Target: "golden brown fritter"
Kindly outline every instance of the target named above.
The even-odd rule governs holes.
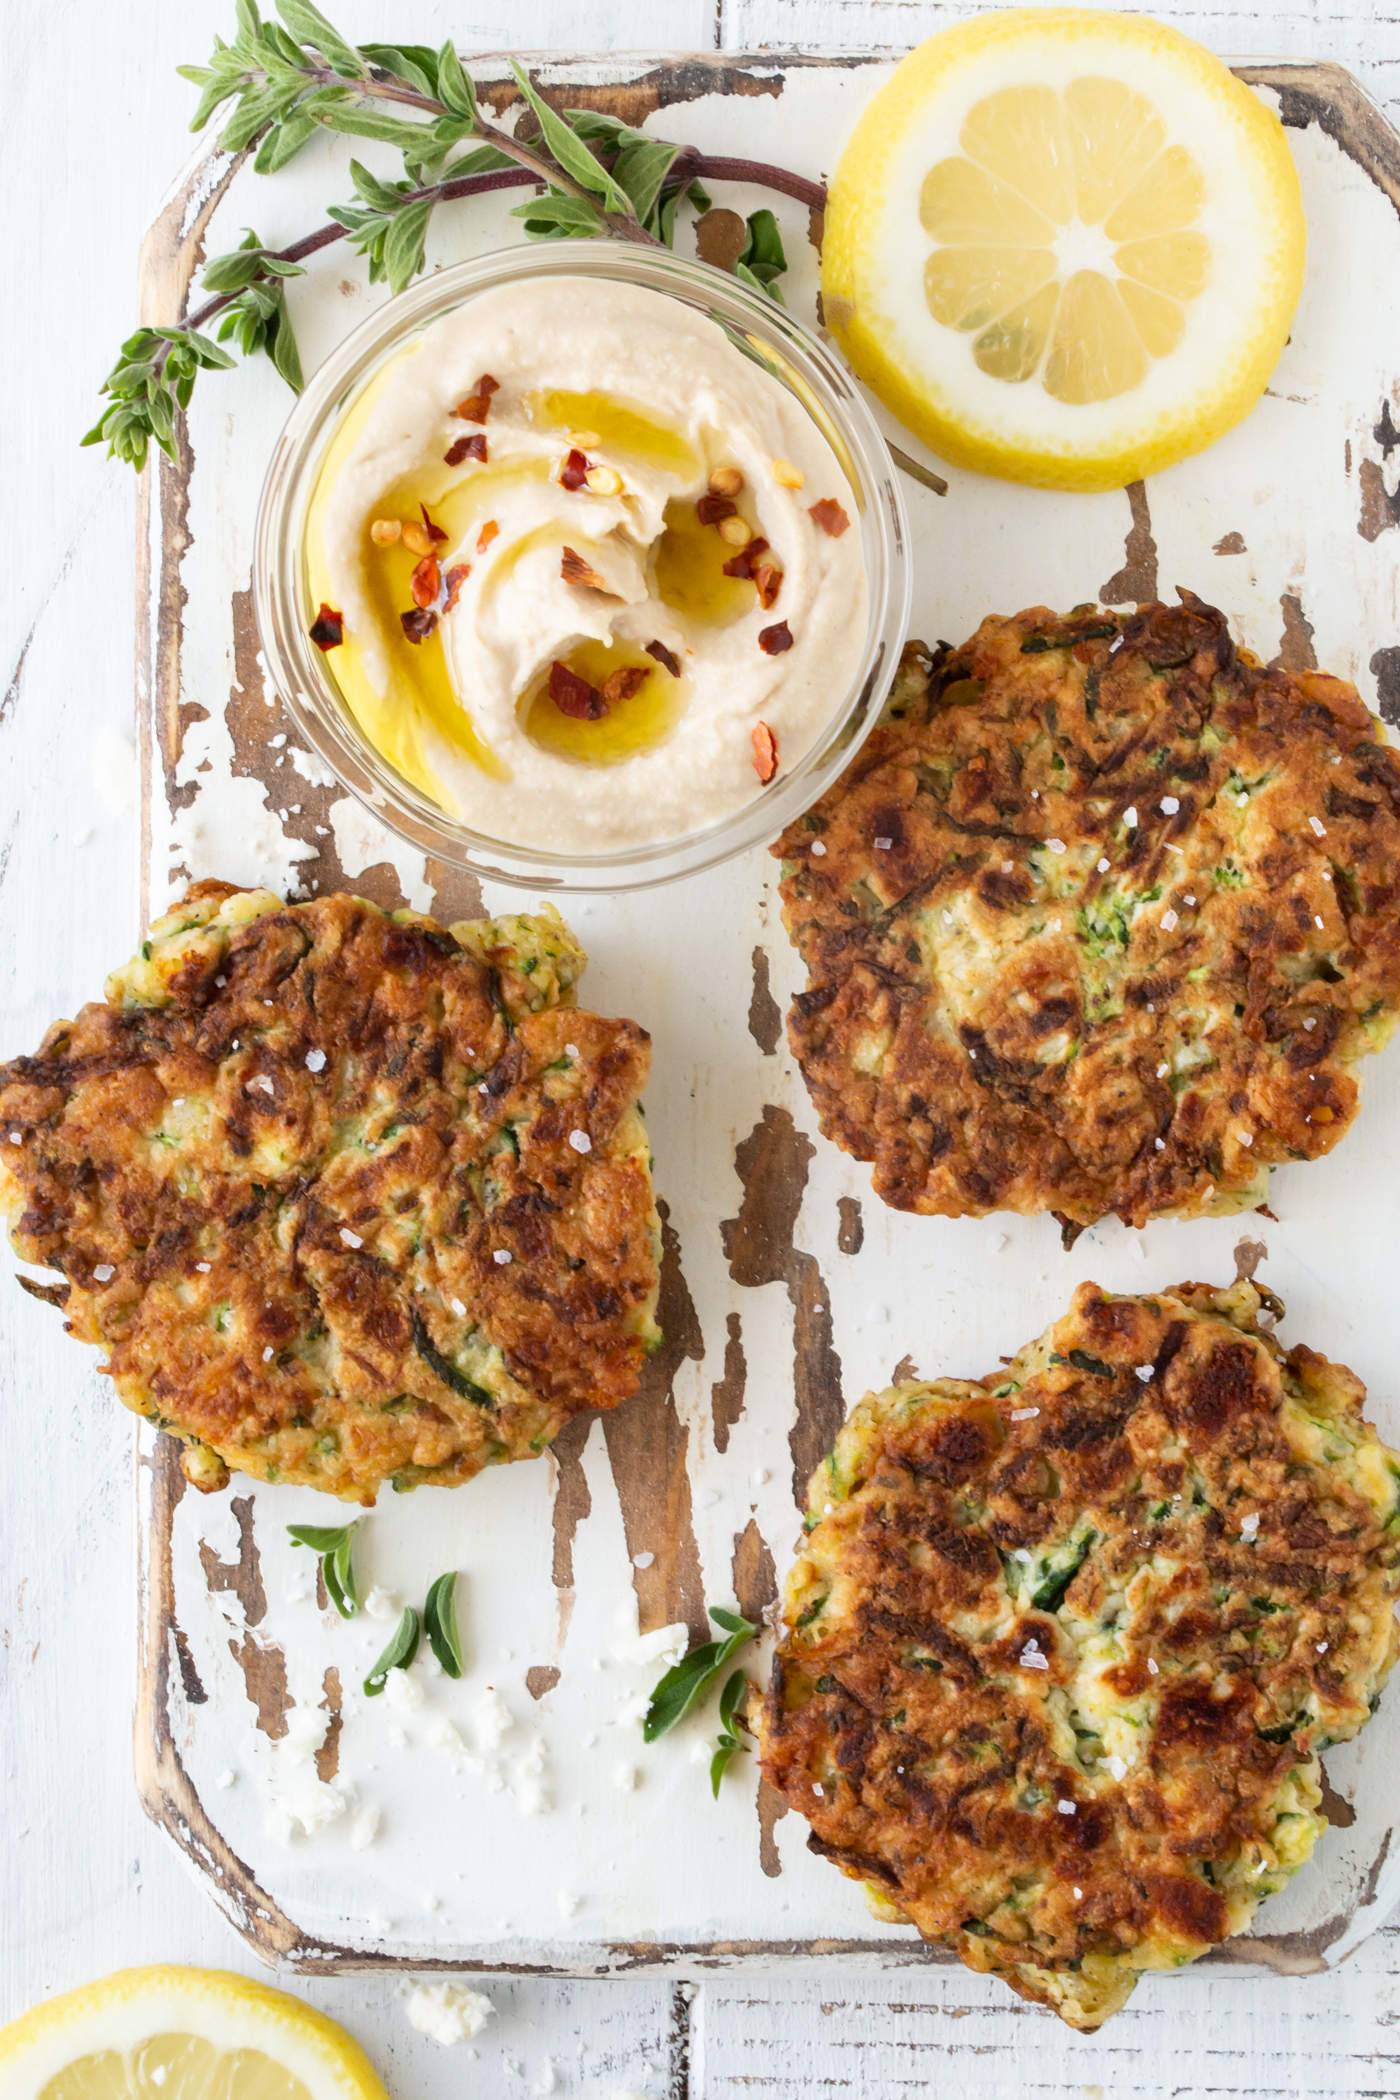
[[[66,1279],[38,1291],[66,1307],[69,1331],[109,1352],[105,1366],[125,1404],[185,1440],[184,1469],[198,1487],[223,1487],[229,1467],[371,1503],[379,1485],[449,1484],[543,1449],[577,1409],[611,1407],[636,1390],[643,1356],[656,1344],[657,1226],[639,1098],[650,1063],[646,1032],[572,1007],[572,988],[586,960],[556,912],[443,927],[342,894],[286,906],[273,893],[197,883],[96,1003],[50,1030],[38,1054],[0,1067],[0,1195],[17,1253]]]
[[[962,648],[907,652],[886,716],[839,783],[779,841],[785,920],[809,972],[788,1029],[826,1136],[875,1167],[874,1188],[895,1208],[948,1215],[1054,1210],[1072,1229],[1114,1212],[1127,1224],[1259,1205],[1275,1163],[1325,1154],[1347,1130],[1359,1103],[1354,1061],[1388,1039],[1400,1000],[1400,762],[1349,685],[1324,673],[1266,668],[1232,644],[1223,616],[1183,591],[1181,607],[1151,603],[1126,616],[1085,607],[1060,620],[1044,608],[988,619]]]
[[[868,1885],[882,1909],[1080,2027],[1092,2028],[1124,2002],[1141,1970],[1179,1966],[1247,1925],[1261,1899],[1287,1882],[1322,1833],[1318,1752],[1364,1726],[1397,1651],[1392,1602],[1400,1588],[1400,1462],[1363,1419],[1364,1388],[1350,1372],[1301,1346],[1284,1355],[1260,1314],[1279,1303],[1244,1281],[1223,1293],[1192,1284],[1151,1297],[1114,1297],[1082,1284],[1067,1316],[990,1378],[897,1386],[858,1404],[811,1485],[807,1540],[787,1584],[783,1631],[761,1724],[764,1774],[811,1823],[810,1846]]]

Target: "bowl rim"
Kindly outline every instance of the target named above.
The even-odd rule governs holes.
[[[390,829],[432,858],[498,880],[534,888],[602,892],[651,887],[701,871],[771,839],[815,803],[850,761],[877,719],[907,633],[912,585],[909,530],[902,490],[885,441],[854,376],[825,344],[772,298],[708,264],[612,238],[498,248],[442,269],[388,299],[354,328],[320,365],[298,397],[275,443],[261,488],[254,533],[252,572],[254,612],[269,681],[311,748],[348,792]],[[450,815],[388,765],[355,723],[309,636],[303,573],[304,522],[326,447],[343,415],[375,372],[419,330],[472,298],[511,282],[544,277],[602,279],[645,286],[673,297],[750,342],[768,345],[812,397],[785,383],[810,415],[813,400],[839,438],[858,497],[867,579],[867,641],[848,692],[801,761],[741,808],[696,831],[595,854],[559,853],[492,838]]]

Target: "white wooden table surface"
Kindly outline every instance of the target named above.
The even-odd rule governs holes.
[[[172,71],[231,28],[232,0],[4,0],[0,49],[0,188],[10,229],[0,327],[5,489],[0,516],[0,1056],[31,1046],[53,1015],[72,1012],[134,941],[138,866],[131,742],[133,477],[75,446],[114,348],[133,320],[136,244],[187,153],[191,93]],[[1400,1929],[1378,1932],[1339,1971],[1300,1980],[1206,1971],[1141,1996],[1100,2038],[1073,2038],[984,1981],[942,1966],[900,1972],[493,1984],[498,2016],[476,2049],[443,2050],[409,2030],[399,1980],[361,1976],[297,1986],[360,2033],[397,2100],[508,2100],[531,2093],[656,2100],[812,2100],[827,2092],[880,2099],[935,2086],[943,2100],[999,2096],[1340,2096],[1400,2095]],[[0,2023],[43,1996],[120,1965],[158,1959],[257,1968],[182,1862],[142,1816],[131,1779],[130,1722],[134,1666],[132,1428],[52,1315],[0,1277]],[[336,0],[330,11],[351,34],[436,42],[451,32],[461,49],[903,46],[971,7],[884,0],[520,0],[499,14],[437,0]],[[1335,58],[1356,70],[1395,121],[1400,115],[1400,11],[1387,0],[1297,0],[1255,11],[1198,0],[1163,0],[1157,9],[1226,54]]]

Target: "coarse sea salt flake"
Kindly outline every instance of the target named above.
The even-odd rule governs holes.
[[[1180,809],[1180,799],[1172,795],[1166,795],[1161,798],[1159,806],[1162,813],[1169,815],[1175,815]]]
[[[575,1130],[570,1133],[568,1142],[575,1151],[581,1154],[586,1154],[592,1151],[592,1140],[588,1133],[582,1130]]]
[[[1037,1417],[1041,1411],[1037,1406],[1028,1406],[1010,1410],[1010,1420],[1019,1421]]]
[[[1154,1367],[1151,1363],[1135,1366],[1135,1374],[1138,1379],[1145,1383],[1150,1381],[1153,1375]]]
[[[1127,1765],[1120,1757],[1112,1756],[1107,1761],[1109,1770],[1114,1779],[1120,1781],[1126,1776]]]
[[[874,850],[887,851],[892,850],[893,838],[881,835],[873,840]]]
[[[363,1246],[363,1238],[348,1228],[342,1227],[339,1235],[343,1243],[350,1248],[357,1249]]]
[[[810,852],[815,857],[825,857],[827,853],[827,848],[823,840],[817,839],[811,845]]]
[[[1161,924],[1164,930],[1169,931],[1174,930],[1179,922],[1177,913],[1169,907],[1162,915]]]
[[[1326,836],[1326,828],[1316,815],[1311,815],[1308,820],[1311,828],[1318,837]]]
[[[1071,1800],[1065,1799],[1059,1799],[1056,1804],[1058,1812],[1064,1816],[1074,1816],[1077,1812],[1077,1804]]]
[[[313,1073],[318,1073],[324,1069],[327,1062],[326,1053],[318,1048],[313,1048],[307,1052],[304,1062],[306,1069]]]
[[[1124,811],[1123,822],[1126,828],[1136,828],[1138,821],[1138,812],[1135,805],[1131,805]]]
[[[1057,856],[1065,853],[1067,849],[1064,841],[1058,838],[1049,838],[1046,842],[1048,849]]]
[[[502,1266],[510,1264],[513,1258],[511,1252],[505,1249],[495,1249],[493,1253],[493,1261],[498,1265]]]
[[[94,1279],[102,1284],[111,1280],[115,1273],[114,1265],[103,1263],[95,1266],[93,1272]]]
[[[1109,872],[1110,862],[1106,857],[1101,857],[1096,864],[1096,871],[1101,874]]]

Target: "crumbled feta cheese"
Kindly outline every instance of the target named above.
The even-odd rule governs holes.
[[[219,1789],[224,1790],[232,1788],[237,1783],[238,1773],[232,1768],[226,1768],[218,1774],[215,1783]]]
[[[592,1151],[592,1141],[590,1135],[581,1129],[576,1129],[570,1133],[568,1141],[571,1147],[580,1154],[586,1154]]]
[[[327,1062],[326,1054],[321,1048],[313,1048],[307,1052],[304,1062],[307,1070],[313,1073],[318,1073],[324,1069]]]
[[[461,1984],[416,1985],[406,1994],[405,2007],[410,2026],[443,2046],[451,2046],[480,2033],[495,2010],[491,2000],[484,1994]]]
[[[1109,1771],[1115,1780],[1120,1781],[1126,1776],[1127,1764],[1117,1755],[1109,1757],[1107,1761]]]
[[[615,1788],[622,1793],[634,1791],[639,1787],[641,1779],[640,1770],[635,1764],[623,1763],[614,1767],[613,1780]]]
[[[402,1613],[402,1605],[398,1596],[375,1584],[369,1591],[364,1600],[363,1609],[367,1616],[380,1621],[398,1620]]]
[[[1257,1535],[1260,1523],[1260,1516],[1258,1512],[1253,1512],[1242,1518],[1240,1528],[1242,1538],[1252,1539]]]
[[[750,1482],[753,1487],[760,1488],[767,1484],[772,1477],[769,1468],[760,1466],[754,1470],[750,1477]]]
[[[357,1851],[364,1851],[374,1843],[381,1827],[382,1816],[377,1804],[364,1804],[352,1819],[348,1834],[351,1848]]]
[[[493,1253],[493,1261],[500,1266],[510,1265],[513,1258],[511,1252],[505,1249],[495,1249]]]
[[[423,1704],[424,1694],[422,1683],[405,1668],[393,1668],[388,1671],[384,1689],[384,1697],[387,1706],[402,1713],[417,1709]]]

